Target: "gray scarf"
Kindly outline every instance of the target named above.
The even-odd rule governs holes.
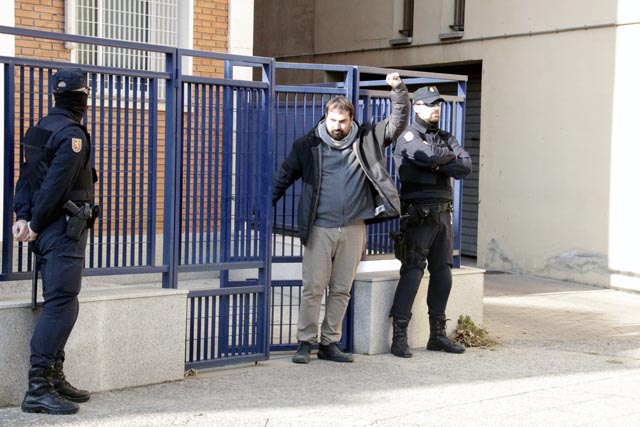
[[[316,130],[316,134],[322,139],[322,141],[332,148],[336,149],[341,150],[351,145],[355,139],[359,128],[355,121],[352,122],[352,125],[350,130],[346,137],[341,140],[337,140],[331,137],[327,130],[324,119],[318,123]]]

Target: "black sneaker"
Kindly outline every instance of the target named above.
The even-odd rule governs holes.
[[[303,341],[299,343],[299,346],[296,352],[292,358],[292,363],[297,363],[306,364],[310,362],[310,357],[311,343]]]
[[[345,353],[338,349],[337,345],[335,343],[331,343],[327,345],[319,345],[318,358],[320,359],[332,361],[337,362],[341,362],[346,363],[353,362],[353,355],[350,353]]]

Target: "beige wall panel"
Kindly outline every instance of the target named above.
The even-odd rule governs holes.
[[[303,54],[313,52],[314,46],[314,0],[254,0],[254,54],[260,56],[277,56],[293,54]]]
[[[389,47],[388,40],[400,36],[393,33],[394,16],[394,2],[389,0],[324,0],[320,1],[316,0],[315,4],[315,52],[321,52],[338,51],[346,49],[380,47]]]
[[[465,38],[546,30],[560,29],[570,27],[580,27],[588,25],[611,23],[616,21],[617,0],[488,0],[476,1],[470,0],[466,2]],[[423,2],[416,1],[417,6]]]
[[[480,201],[478,243],[478,257],[480,265],[517,272],[523,272],[590,283],[608,284],[608,204],[610,180],[610,141],[615,29],[578,34],[572,33],[508,40],[492,43],[493,48],[484,48],[480,183]]]

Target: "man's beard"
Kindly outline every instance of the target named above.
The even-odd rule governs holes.
[[[344,138],[345,137],[345,133],[341,130],[339,129],[335,129],[337,130],[332,130],[330,133],[331,137],[335,139],[336,140],[340,140]]]

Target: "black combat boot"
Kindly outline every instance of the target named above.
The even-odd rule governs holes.
[[[446,331],[445,327],[446,321],[438,319],[429,319],[430,327],[430,337],[426,346],[427,350],[437,351],[441,351],[460,354],[466,352],[464,347],[454,343],[446,336]]]
[[[90,393],[85,390],[80,390],[71,385],[66,379],[63,370],[63,361],[59,360],[53,363],[51,381],[56,391],[64,398],[72,402],[81,403],[88,401],[90,398]]]
[[[337,362],[349,363],[354,361],[352,353],[344,353],[337,347],[336,343],[331,343],[327,345],[320,344],[318,353],[317,355],[319,359],[327,360]]]
[[[292,358],[292,363],[299,363],[306,364],[310,362],[310,356],[311,344],[308,342],[301,341],[296,352]]]
[[[394,318],[393,323],[393,336],[391,348],[391,353],[396,356],[405,358],[409,358],[413,356],[413,355],[408,344],[407,329],[409,324],[409,320],[404,320],[400,319],[396,320]]]
[[[22,411],[32,413],[43,413],[60,415],[77,413],[80,407],[75,403],[64,399],[55,389],[50,379],[51,369],[34,367],[29,370],[29,386],[21,406]]]

